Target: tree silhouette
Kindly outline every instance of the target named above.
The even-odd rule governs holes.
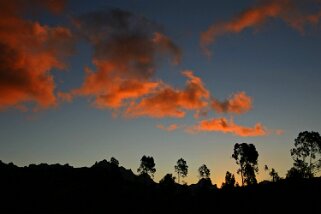
[[[94,165],[91,167],[96,168],[105,168],[105,169],[109,167],[109,164],[107,160],[105,159],[103,160],[98,162],[96,161]]]
[[[264,167],[265,172],[266,171],[270,170],[269,169],[269,168],[266,164]]]
[[[269,173],[269,174],[272,178],[272,182],[275,182],[280,180],[280,178],[278,174],[273,167],[270,172]]]
[[[174,166],[175,172],[177,172],[178,178],[178,183],[180,183],[180,177],[186,177],[188,173],[188,167],[186,161],[182,158],[181,158],[177,161],[177,165]]]
[[[257,182],[255,173],[258,172],[258,153],[254,145],[245,143],[240,144],[236,143],[234,146],[234,152],[232,155],[232,159],[233,157],[236,161],[236,165],[237,163],[240,167],[237,171],[238,174],[241,174],[242,184],[242,186],[251,184],[256,184]]]
[[[270,172],[268,167],[269,166],[265,165],[264,170],[267,171],[269,171],[269,173],[270,177],[271,175],[272,181],[273,182],[275,182],[280,180],[281,179],[278,174],[274,168],[271,169]]]
[[[293,167],[289,170],[288,171],[286,175],[286,178],[289,179],[297,179],[304,178],[304,175],[302,173],[302,171],[301,171],[295,167]]]
[[[110,163],[113,164],[115,166],[119,166],[119,162],[116,158],[112,157],[111,156]]]
[[[294,161],[294,167],[300,171],[302,176],[305,178],[314,177],[315,173],[317,173],[321,168],[321,137],[319,133],[313,131],[309,132],[307,131],[303,131],[305,132],[300,132],[294,143],[295,148],[291,149],[291,155]]]
[[[236,183],[234,174],[233,174],[228,171],[227,170],[225,177],[225,182],[222,183],[222,188],[231,188],[235,186],[235,182]]]
[[[210,175],[210,171],[206,165],[204,164],[201,166],[200,166],[198,170],[200,178],[202,178],[209,179]]]
[[[144,155],[141,159],[140,167],[137,170],[138,173],[140,173],[140,175],[146,174],[153,178],[154,176],[155,171],[156,173],[154,158],[150,156],[146,156]]]

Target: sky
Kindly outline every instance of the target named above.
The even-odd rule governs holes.
[[[259,181],[270,179],[263,165],[275,168],[283,178],[293,162],[289,152],[294,145],[294,140],[301,131],[320,131],[321,123],[321,83],[321,63],[319,51],[321,47],[321,0],[300,1],[296,0],[203,0],[199,1],[189,0],[94,0],[90,1],[62,0],[43,1],[35,0],[1,1],[0,21],[0,155],[2,161],[15,163],[19,166],[26,166],[32,163],[67,163],[76,167],[91,166],[97,161],[114,157],[118,159],[121,165],[136,173],[143,155],[152,156],[156,164],[155,181],[159,181],[166,173],[174,173],[174,166],[179,158],[185,158],[189,167],[188,176],[184,179],[188,184],[195,183],[199,180],[197,169],[205,163],[211,171],[212,182],[219,185],[223,182],[226,171],[236,174],[237,166],[232,156],[234,143],[253,143],[259,154],[259,172],[257,176]]]

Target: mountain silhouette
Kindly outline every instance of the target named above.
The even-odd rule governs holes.
[[[304,213],[318,211],[319,196],[321,189],[321,178],[299,179],[284,179],[277,182],[264,182],[243,187],[224,188],[220,189],[208,179],[202,178],[198,183],[190,185],[177,184],[171,175],[167,175],[160,183],[155,183],[147,174],[135,175],[132,171],[103,160],[90,167],[75,168],[67,164],[32,164],[21,168],[11,163],[6,164],[0,161],[1,205],[0,213],[223,213],[277,213],[281,212]]]

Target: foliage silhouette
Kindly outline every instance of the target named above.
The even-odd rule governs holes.
[[[270,168],[272,169],[270,171],[269,168],[266,164],[264,168],[266,172],[267,171],[268,171],[270,176],[271,176],[272,180],[272,182],[276,182],[280,180],[281,178],[278,174],[274,168]]]
[[[255,173],[258,172],[258,153],[254,145],[245,143],[240,144],[236,143],[234,146],[234,152],[232,155],[232,159],[233,157],[236,161],[236,162],[240,167],[236,173],[241,174],[242,186],[251,184],[256,184],[257,182]]]
[[[30,164],[29,166],[19,167],[12,163],[7,164],[0,161],[0,187],[1,191],[0,198],[0,213],[106,213],[199,213],[258,213],[264,208],[264,213],[274,213],[278,212],[293,213],[319,213],[319,197],[304,197],[306,196],[319,195],[321,191],[321,177],[306,176],[311,170],[294,165],[287,173],[286,179],[279,179],[278,173],[272,168],[265,167],[273,181],[264,181],[254,185],[247,185],[256,183],[255,173],[257,166],[258,153],[252,144],[235,144],[233,156],[239,166],[239,173],[243,172],[245,186],[239,187],[235,180],[235,176],[230,172],[226,172],[225,181],[220,189],[208,179],[210,174],[208,168],[202,165],[200,171],[203,176],[196,184],[182,185],[175,183],[175,177],[171,174],[167,174],[156,184],[149,175],[155,173],[155,163],[153,157],[142,156],[139,175],[135,175],[132,171],[119,166],[117,159],[113,158],[96,162],[90,167],[75,168],[67,164]],[[182,177],[188,173],[188,167],[185,160],[180,157],[174,170]],[[310,162],[310,156],[306,156],[307,164],[305,166],[310,167]]]
[[[305,178],[305,176],[302,172],[302,171],[295,167],[290,168],[287,172],[286,177],[288,179],[301,179]]]
[[[1,213],[105,213],[115,212],[120,213],[165,213],[221,213],[225,212],[232,213],[256,213],[264,207],[264,213],[273,213],[284,210],[288,213],[318,213],[319,206],[305,206],[309,204],[318,204],[319,197],[300,197],[300,203],[293,207],[293,201],[297,200],[297,196],[316,195],[321,192],[321,178],[314,178],[295,180],[283,180],[241,187],[217,189],[208,179],[201,179],[197,184],[187,185],[176,184],[173,175],[167,174],[158,184],[152,181],[146,173],[143,177],[136,176],[133,172],[122,167],[115,167],[109,162],[103,160],[89,168],[85,167],[75,168],[68,165],[31,164],[27,167],[18,167],[13,164],[7,164],[0,162]],[[227,173],[229,175],[226,183],[233,187],[233,173]],[[272,206],[266,206],[267,202]]]
[[[318,195],[321,191],[321,178],[297,179],[284,179],[274,182],[262,182],[256,185],[251,185],[243,187],[235,187],[235,176],[227,171],[225,184],[219,190],[209,179],[201,178],[197,184],[181,185],[175,183],[175,177],[171,174],[167,174],[158,184],[153,181],[148,174],[136,175],[130,170],[117,166],[107,160],[102,160],[89,167],[75,168],[67,164],[63,165],[57,164],[33,164],[23,167],[18,167],[12,163],[6,164],[0,161],[0,189],[1,213],[105,213],[115,212],[120,213],[161,213],[258,213],[264,207],[264,213],[273,213],[281,211],[288,213],[319,213],[318,205],[319,197],[300,197],[300,202],[294,206],[293,202],[297,200],[299,196]]]
[[[112,163],[113,165],[118,167],[119,166],[119,162],[116,158],[112,157],[111,157],[110,161],[111,165]]]
[[[234,174],[233,174],[228,171],[227,170],[225,177],[225,182],[222,183],[222,188],[231,188],[235,187],[236,182]]]
[[[141,158],[141,162],[139,167],[136,171],[142,175],[149,175],[152,179],[154,176],[155,171],[156,173],[154,158],[150,156],[145,156],[145,155]]]
[[[206,179],[210,179],[210,171],[206,165],[204,164],[201,166],[200,166],[198,170],[200,178],[202,179],[202,178]]]
[[[294,161],[294,168],[296,168],[304,178],[309,178],[314,176],[321,168],[321,137],[319,133],[313,131],[309,132],[307,131],[303,131],[305,132],[300,132],[294,143],[295,148],[291,149],[291,155]]]
[[[96,161],[94,165],[93,164],[92,168],[107,168],[111,165],[110,164],[106,159],[103,160],[98,162]]]
[[[174,166],[175,172],[177,173],[178,177],[178,183],[180,183],[180,177],[184,178],[185,177],[186,177],[188,173],[188,169],[187,162],[182,158],[181,158],[177,161],[177,165]]]

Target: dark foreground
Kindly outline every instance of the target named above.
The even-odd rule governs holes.
[[[74,168],[67,165],[51,165],[43,164],[26,167],[18,167],[12,164],[5,164],[0,161],[0,213],[100,213],[224,213],[321,213],[321,178],[294,180],[282,180],[275,183],[267,182],[252,186],[218,189],[203,179],[197,184],[188,186],[169,183],[156,184],[146,176],[137,176],[129,170],[102,161],[90,168]]]

